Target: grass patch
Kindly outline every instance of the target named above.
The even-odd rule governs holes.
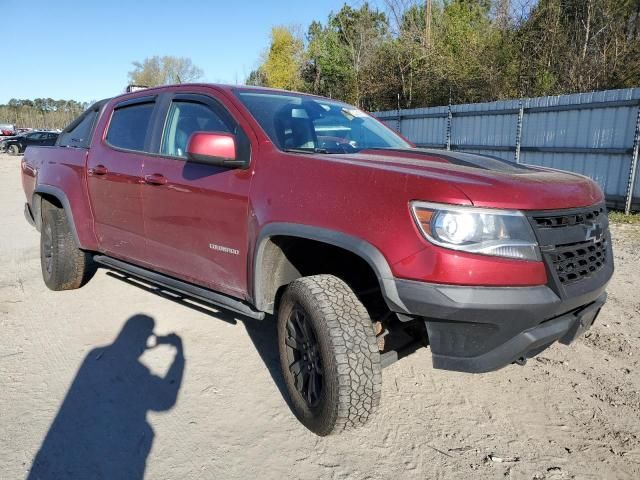
[[[624,212],[616,211],[611,211],[608,215],[611,223],[640,225],[640,214],[636,213],[635,214],[625,215]]]

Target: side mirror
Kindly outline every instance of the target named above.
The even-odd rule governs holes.
[[[226,133],[200,132],[194,132],[190,137],[187,146],[187,156],[189,161],[196,163],[219,166],[229,168],[242,168],[246,167],[246,162],[242,160],[237,160],[236,149],[236,141],[234,135]]]

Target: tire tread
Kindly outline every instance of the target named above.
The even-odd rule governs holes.
[[[325,324],[328,340],[334,355],[329,361],[337,376],[338,389],[337,394],[337,401],[317,433],[321,435],[333,434],[358,427],[366,423],[380,403],[382,378],[381,373],[380,357],[372,322],[366,309],[349,286],[341,279],[333,275],[324,274],[300,278],[289,285],[292,294],[309,295]]]
[[[91,254],[80,249],[76,244],[73,233],[70,228],[65,210],[54,205],[49,202],[43,201],[42,208],[43,221],[42,230],[47,222],[51,222],[53,237],[53,268],[50,278],[47,278],[43,261],[42,265],[43,277],[47,286],[52,290],[58,291],[75,289],[79,288],[88,282],[94,274],[96,269]]]

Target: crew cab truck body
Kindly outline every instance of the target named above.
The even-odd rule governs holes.
[[[195,84],[149,89],[98,102],[65,130],[54,147],[28,148],[22,163],[26,218],[40,230],[42,267],[45,283],[54,290],[80,287],[100,264],[258,319],[276,314],[281,365],[296,417],[320,436],[364,423],[379,403],[382,367],[422,346],[430,345],[435,368],[481,373],[524,361],[558,340],[568,344],[590,326],[604,303],[613,264],[603,193],[595,183],[580,175],[509,163],[495,158],[438,150],[418,149],[357,108],[319,97],[261,88]]]

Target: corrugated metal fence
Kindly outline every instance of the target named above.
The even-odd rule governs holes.
[[[572,171],[589,176],[600,184],[606,195],[608,204],[614,207],[640,209],[640,184],[637,180],[638,149],[640,141],[640,88],[547,97],[530,98],[483,103],[376,112],[375,116],[419,146],[467,151],[496,156],[511,161]]]

